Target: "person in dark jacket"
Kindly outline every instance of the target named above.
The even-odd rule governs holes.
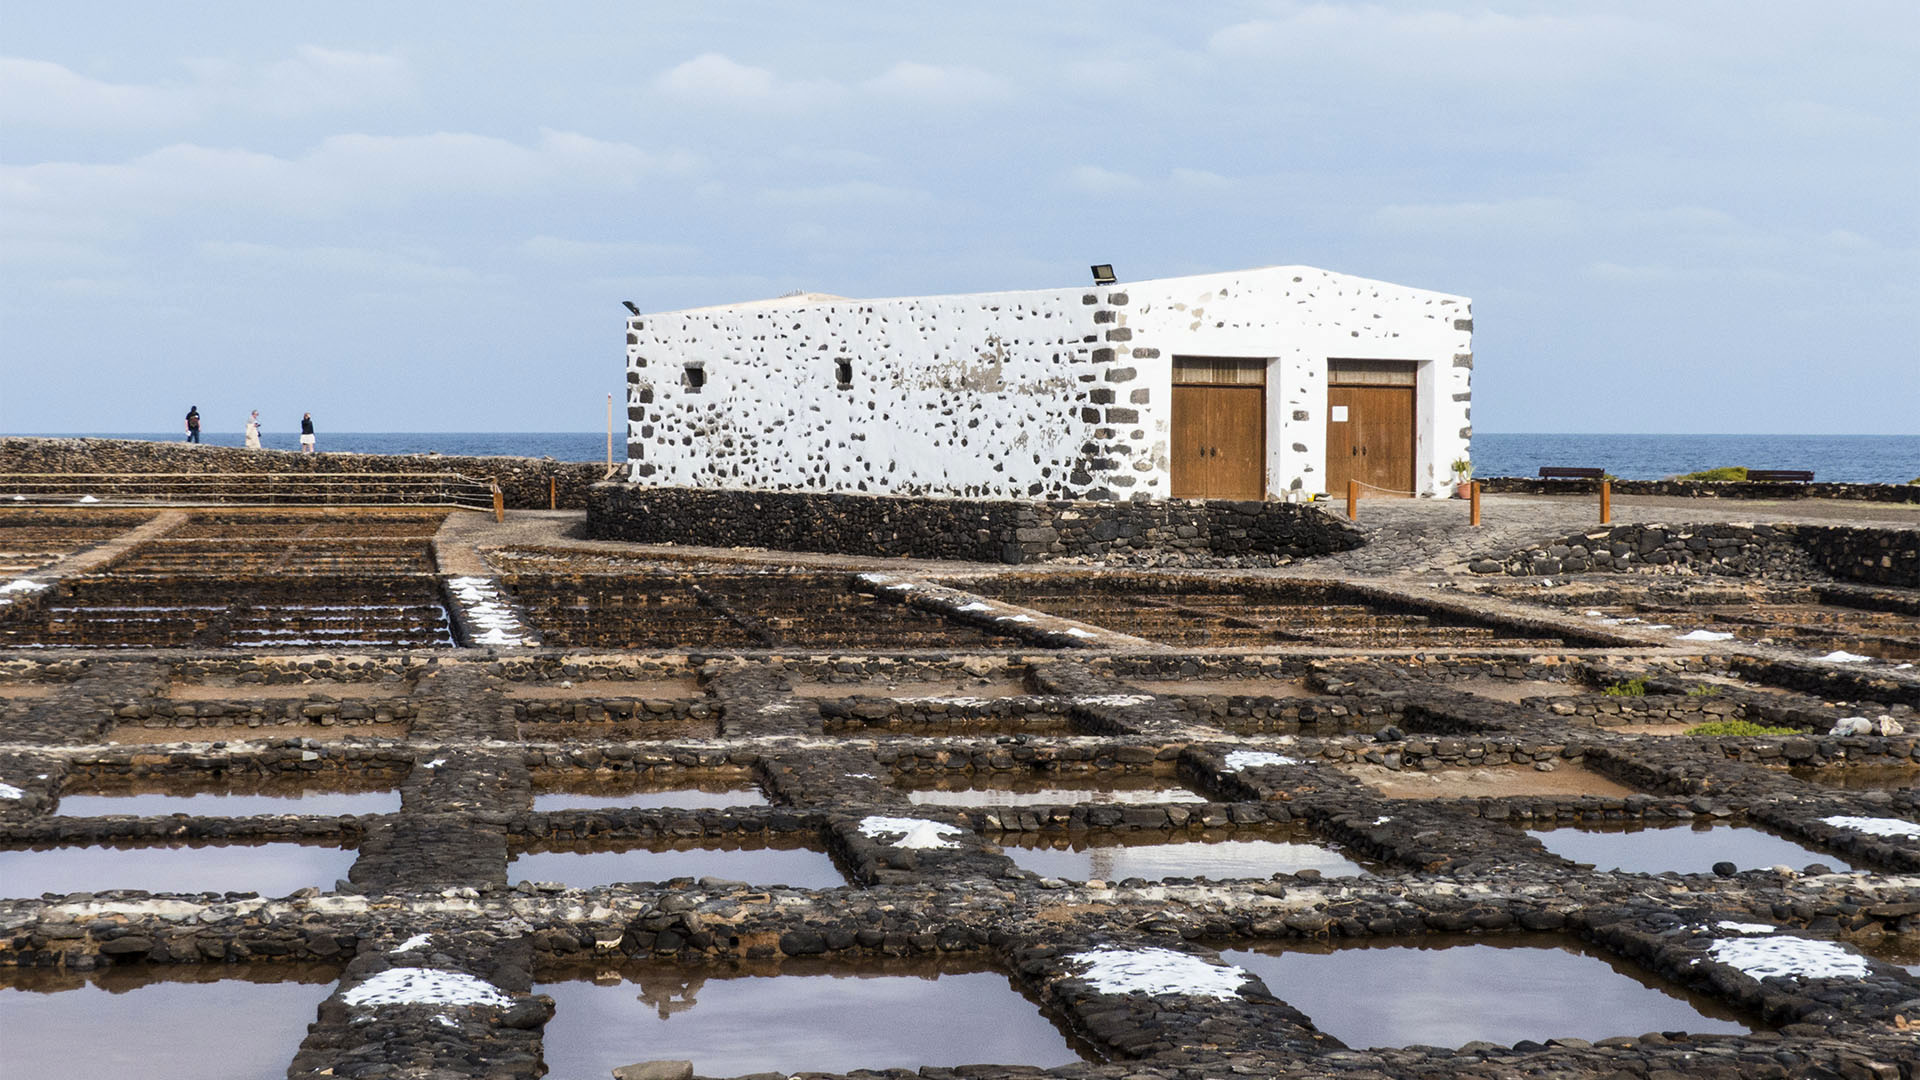
[[[197,405],[192,405],[185,417],[186,441],[196,444],[200,442],[200,431],[201,427],[200,416]]]
[[[301,425],[300,450],[304,453],[311,453],[316,452],[314,427],[310,412],[303,414]]]

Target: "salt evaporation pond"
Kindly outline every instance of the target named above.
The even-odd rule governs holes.
[[[1841,873],[1853,869],[1846,861],[1757,827],[1723,824],[1653,828],[1634,825],[1587,827],[1569,826],[1530,831],[1550,852],[1572,861],[1592,865],[1599,871],[1709,873],[1716,862],[1733,862],[1741,871],[1784,865],[1797,869],[1819,862]]]
[[[919,805],[973,806],[984,807],[1037,805],[1199,803],[1207,799],[1169,778],[1146,775],[1059,775],[1039,776],[1029,773],[995,773],[970,773],[909,791],[910,802]]]
[[[1838,767],[1796,767],[1788,770],[1793,777],[1821,786],[1849,790],[1903,790],[1920,786],[1920,768],[1897,766],[1842,766]]]
[[[1308,1015],[1317,1027],[1355,1048],[1425,1045],[1456,1047],[1473,1040],[1502,1044],[1570,1037],[1590,1040],[1655,1031],[1745,1034],[1755,1029],[1736,1012],[1709,997],[1693,993],[1566,937],[1548,934],[1520,934],[1486,938],[1447,936],[1385,939],[1335,946],[1293,943],[1222,952],[1222,959],[1258,975],[1274,994]]]
[[[1115,881],[1133,877],[1154,881],[1170,877],[1259,878],[1311,869],[1328,876],[1364,876],[1368,872],[1360,865],[1304,835],[1281,838],[1233,838],[1166,841],[1158,833],[1147,837],[1124,836],[1027,838],[1003,840],[1005,854],[1021,868],[1046,877],[1077,881]]]
[[[678,877],[712,877],[762,886],[780,885],[813,889],[845,886],[846,880],[826,853],[805,847],[732,848],[679,846],[662,850],[639,848],[612,850],[602,844],[554,844],[517,854],[507,867],[509,881],[557,882],[578,889],[634,882],[661,882]]]
[[[23,1080],[95,1080],[112,1077],[138,1077],[142,1080],[200,1080],[207,1077],[265,1077],[282,1075],[339,976],[339,968],[318,965],[218,964],[120,967],[87,974],[0,967],[0,1073]],[[217,1035],[206,1034],[210,1020],[217,1024]]]
[[[159,816],[177,814],[200,816],[243,816],[292,814],[329,816],[398,813],[402,798],[389,780],[355,783],[344,777],[321,783],[296,779],[256,779],[235,778],[216,784],[150,781],[118,787],[85,788],[60,795],[57,813],[64,816]]]
[[[775,967],[686,966],[667,963],[630,964],[580,980],[539,982],[534,990],[554,996],[557,1010],[542,1036],[551,1076],[602,1077],[618,1066],[646,1059],[690,1059],[698,1076],[738,1076],[751,1073],[848,1072],[856,1069],[948,1067],[973,1063],[1055,1067],[1084,1060],[1079,1048],[1005,974],[967,963],[904,961],[785,962]]]
[[[142,890],[157,893],[253,892],[269,897],[281,897],[308,886],[331,890],[335,882],[346,877],[357,855],[357,849],[277,842],[258,844],[192,845],[102,845],[0,850],[0,892],[10,898],[34,898],[46,893],[98,892],[108,890]]]
[[[635,777],[595,778],[537,780],[533,801],[534,811],[621,808],[720,808],[769,805],[769,801],[758,787],[745,780],[714,780],[666,786],[646,783]]]

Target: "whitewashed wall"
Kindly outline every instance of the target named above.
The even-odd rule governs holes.
[[[1428,491],[1444,490],[1446,462],[1465,453],[1471,324],[1466,300],[1303,267],[1282,267],[1095,288],[877,300],[799,297],[643,316],[628,320],[629,478],[648,484],[754,490],[805,490],[1011,498],[1163,498],[1167,492],[1171,359],[1176,354],[1269,358],[1269,493],[1322,490],[1327,357],[1421,360],[1418,475]],[[703,388],[686,385],[689,364],[705,372]],[[835,363],[851,364],[851,380],[842,388]]]
[[[1157,385],[1170,385],[1173,355],[1268,358],[1268,494],[1324,491],[1328,359],[1408,360],[1417,362],[1415,478],[1420,491],[1443,495],[1450,486],[1449,462],[1469,454],[1472,314],[1468,299],[1298,265],[1134,283],[1125,287],[1130,302],[1116,313],[1117,325],[1132,331],[1120,344],[1145,371],[1151,363]],[[1159,457],[1164,461],[1169,434],[1164,404],[1153,417]]]

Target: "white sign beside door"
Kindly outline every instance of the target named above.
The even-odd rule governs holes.
[[[1344,405],[1335,405],[1331,407],[1330,422],[1344,422],[1348,421],[1348,406]]]

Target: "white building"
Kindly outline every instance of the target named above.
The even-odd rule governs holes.
[[[1468,299],[1300,266],[1287,266],[1082,288],[867,300],[813,294],[632,317],[628,322],[629,479],[653,486],[1024,499],[1280,498],[1321,491],[1343,496],[1350,477],[1385,491],[1443,494],[1450,488],[1450,463],[1468,453],[1472,318]]]

